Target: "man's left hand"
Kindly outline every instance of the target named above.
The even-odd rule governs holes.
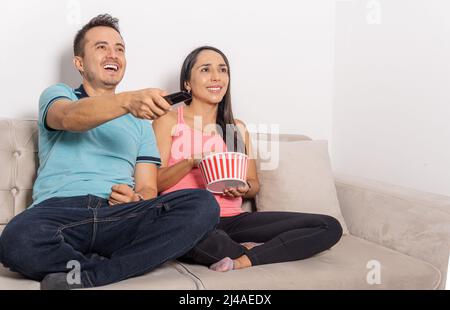
[[[112,189],[112,191],[108,200],[110,206],[118,204],[120,204],[139,201],[140,200],[139,195],[136,194],[133,189],[126,184],[119,184],[112,186],[111,191]]]

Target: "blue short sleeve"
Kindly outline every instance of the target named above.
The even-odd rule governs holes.
[[[61,83],[51,86],[44,90],[40,97],[39,102],[39,114],[38,123],[43,127],[48,130],[53,130],[46,125],[46,118],[48,110],[50,107],[56,100],[64,98],[72,100],[74,95],[73,90],[68,86]]]
[[[159,167],[161,164],[160,154],[158,149],[155,135],[152,127],[150,122],[142,120],[141,122],[142,126],[142,137],[139,149],[137,158],[136,163],[153,163]]]

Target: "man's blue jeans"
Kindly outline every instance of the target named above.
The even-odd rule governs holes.
[[[208,191],[191,189],[173,192],[150,200],[118,205],[110,207],[106,199],[91,195],[75,197],[49,199],[23,212],[11,220],[4,230],[0,238],[0,260],[5,266],[30,278],[39,281],[49,273],[70,272],[69,261],[77,261],[81,267],[81,282],[84,287],[102,286],[146,273],[167,261],[184,255],[216,226],[219,220],[219,207],[214,197]]]

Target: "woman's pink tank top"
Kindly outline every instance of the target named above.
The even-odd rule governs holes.
[[[177,109],[178,115],[178,121],[175,131],[172,136],[172,145],[168,165],[169,167],[186,158],[191,158],[196,154],[200,154],[210,152],[227,152],[227,147],[220,135],[204,135],[201,131],[193,129],[185,123],[183,114],[184,110],[183,105]],[[199,168],[195,167],[175,185],[161,193],[163,194],[182,189],[197,188],[206,188],[204,181]],[[220,194],[214,194],[215,197],[220,207],[220,217],[226,217],[233,216],[243,212],[241,208],[242,202],[242,198],[231,198],[225,197]]]

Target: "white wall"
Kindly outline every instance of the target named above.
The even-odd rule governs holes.
[[[366,177],[432,192],[450,195],[450,126],[448,121],[450,113],[450,2],[445,0],[284,0],[276,2],[268,0],[232,0],[220,3],[203,0],[188,1],[178,0],[154,2],[139,0],[117,2],[104,0],[56,0],[34,1],[0,1],[0,80],[1,86],[0,117],[23,118],[36,118],[38,97],[41,91],[50,84],[62,81],[76,87],[80,79],[71,64],[73,37],[80,26],[99,13],[108,12],[120,18],[122,30],[127,44],[128,72],[119,90],[128,90],[146,87],[160,87],[172,91],[177,90],[179,67],[188,52],[199,45],[208,44],[218,46],[229,56],[232,67],[232,83],[235,115],[248,123],[279,124],[281,132],[306,134],[314,138],[331,140],[333,165],[336,171]]]
[[[338,1],[336,7],[336,51],[335,96],[333,119],[333,163],[335,170],[353,175],[358,175],[426,191],[450,195],[450,0],[392,0],[362,1]]]
[[[282,1],[258,0],[215,2],[203,0],[187,1],[183,0],[157,1],[134,0],[130,1],[88,0],[50,0],[40,1],[19,0],[0,2],[0,36],[1,40],[0,65],[0,81],[3,94],[0,105],[0,116],[15,118],[37,118],[37,102],[40,92],[51,84],[62,81],[78,87],[79,78],[71,63],[73,38],[77,30],[92,17],[100,13],[108,12],[120,18],[121,27],[127,46],[128,70],[119,90],[129,90],[148,87],[158,87],[173,91],[177,90],[179,71],[184,57],[195,47],[206,44],[217,46],[229,56],[232,72],[232,85],[235,113],[237,117],[248,123],[271,123],[280,124],[280,131],[287,133],[301,133],[322,139],[331,139],[334,45],[334,0],[286,0]]]

